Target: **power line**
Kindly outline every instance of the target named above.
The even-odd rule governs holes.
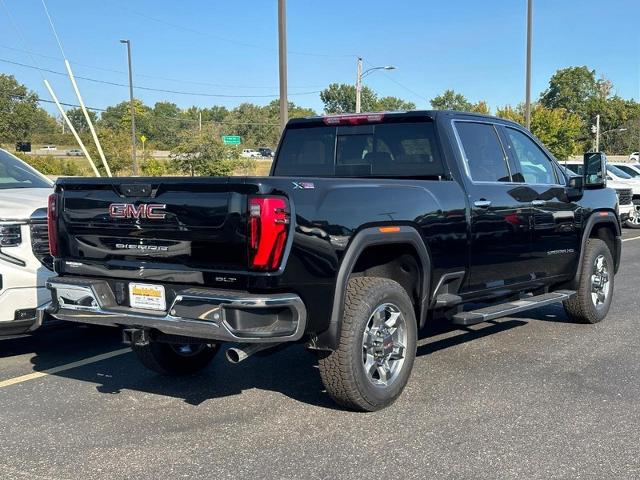
[[[411,93],[421,100],[426,101],[427,101],[427,99],[424,95],[420,94],[417,92],[406,86],[394,78],[390,75],[383,71],[382,72],[382,73],[385,77],[405,90]],[[368,66],[373,67],[374,67],[374,65],[365,59],[364,61]]]
[[[182,91],[141,86],[137,85],[135,89],[140,90],[183,95],[223,98],[278,98],[280,95],[240,95],[218,94],[203,92],[194,92]],[[1,62],[27,68],[35,69],[56,75],[67,76],[66,73],[27,64],[6,59],[0,58]],[[128,88],[130,87],[126,84],[103,80],[82,76],[75,76],[76,78],[96,83]],[[290,93],[292,95],[308,95],[319,94],[320,90],[315,91]]]
[[[206,123],[224,125],[239,125],[262,126],[279,127],[279,123],[255,122],[231,122],[225,121],[207,120],[202,123]],[[197,119],[173,117],[167,116],[154,116],[157,118],[165,119],[183,122],[191,122],[196,123],[200,121]],[[41,98],[37,96],[33,99],[40,103],[45,103],[54,104],[55,102],[51,100]],[[25,99],[29,97],[29,95],[10,94],[5,95],[10,98]],[[87,106],[86,109],[99,112],[106,112],[108,109]],[[61,105],[69,107],[77,108],[81,105],[71,103],[60,102]]]
[[[8,18],[11,25],[16,33],[19,41],[25,49],[24,51],[31,57],[32,61],[38,70],[43,81],[46,80],[42,72],[39,67],[38,63],[34,56],[33,52],[27,48],[27,43],[21,31],[18,27],[12,16],[10,11],[7,7],[3,0],[0,0],[0,2]]]
[[[248,89],[274,89],[278,86],[269,85],[271,86],[249,85],[222,84],[207,82],[190,80],[167,77],[149,74],[134,73],[134,77],[147,78],[157,80],[162,80],[184,84],[185,83],[197,85],[211,86],[221,88]],[[59,57],[48,55],[27,50],[0,44],[0,48],[17,52],[27,53],[31,56],[34,64],[37,64],[32,55],[51,60],[60,61],[64,60]],[[69,60],[73,65],[118,74],[126,75],[127,71],[108,68]],[[290,88],[320,88],[323,86],[317,85],[308,85],[304,86],[290,86]]]
[[[179,29],[225,42],[234,44],[245,47],[253,48],[265,51],[277,52],[277,49],[251,43],[228,38],[201,31],[193,28],[171,22],[148,15],[132,9],[120,2],[119,2],[122,8],[137,16],[150,20],[157,23]],[[286,50],[288,54],[293,55],[330,58],[343,58],[358,57],[354,54],[334,54],[310,52]]]
[[[30,95],[26,95],[12,94],[10,93],[5,95],[10,98],[25,99],[30,97]],[[37,96],[34,99],[38,102],[44,103],[55,104],[53,100],[44,99]],[[79,108],[81,105],[69,103],[60,102],[61,105],[69,107]],[[85,107],[89,110],[103,112],[107,110],[105,109],[94,107],[89,107]]]

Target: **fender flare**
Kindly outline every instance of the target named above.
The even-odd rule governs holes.
[[[598,211],[593,211],[589,217],[584,227],[581,242],[581,247],[579,255],[579,260],[575,276],[572,283],[576,286],[580,280],[581,268],[585,253],[586,243],[590,236],[595,226],[602,224],[607,224],[613,226],[615,234],[614,239],[615,252],[611,252],[614,259],[614,270],[616,274],[619,268],[621,253],[621,229],[619,220],[614,212],[606,210],[600,210]]]
[[[349,278],[358,259],[364,250],[371,246],[391,244],[408,244],[414,247],[419,257],[419,266],[421,271],[420,302],[418,310],[418,328],[422,327],[425,322],[428,309],[431,272],[431,260],[425,243],[420,234],[413,226],[400,226],[399,231],[392,233],[382,233],[378,227],[366,228],[358,232],[351,241],[344,255],[337,274],[331,316],[328,328],[319,334],[315,342],[315,348],[322,349],[334,349],[338,346],[341,328],[345,294]]]

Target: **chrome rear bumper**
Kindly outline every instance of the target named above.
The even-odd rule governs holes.
[[[302,337],[306,324],[306,309],[300,297],[294,294],[252,294],[245,292],[199,288],[186,288],[176,291],[176,295],[167,311],[156,312],[119,305],[108,282],[102,280],[68,277],[54,277],[46,283],[52,294],[52,302],[37,311],[40,317],[48,313],[57,319],[68,321],[109,326],[124,326],[154,329],[167,334],[223,341],[258,343],[296,341]]]

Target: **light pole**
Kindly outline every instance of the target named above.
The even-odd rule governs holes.
[[[361,109],[361,102],[362,80],[365,76],[376,70],[393,70],[397,67],[391,65],[383,66],[372,67],[362,72],[362,57],[358,57],[357,62],[356,94],[356,102],[355,113],[360,113]]]
[[[286,0],[278,0],[278,28],[279,50],[279,78],[280,112],[280,121],[281,133],[284,129],[288,120],[287,78],[286,22]]]
[[[530,130],[531,126],[531,58],[532,36],[532,6],[533,0],[527,0],[527,29],[526,52],[526,81],[525,104],[525,124],[527,129]]]
[[[135,116],[135,112],[133,88],[132,71],[131,48],[131,44],[130,40],[120,40],[120,42],[127,45],[128,64],[129,82],[130,98],[131,120],[132,151],[132,163],[133,175],[138,175],[138,165],[136,153],[136,137]]]
[[[627,131],[627,128],[623,127],[620,127],[612,129],[599,133],[599,137],[603,137],[607,134],[613,132],[622,132]],[[596,151],[600,150],[599,149],[599,142],[600,144],[599,138],[597,140],[598,148]],[[604,144],[604,140],[603,138],[603,142]]]

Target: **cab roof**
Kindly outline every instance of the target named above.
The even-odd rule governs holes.
[[[513,125],[522,128],[522,126],[512,121],[498,117],[479,113],[448,110],[411,110],[407,111],[372,112],[337,114],[329,114],[325,115],[290,119],[286,126],[297,126],[340,125],[353,125],[371,123],[385,123],[386,121],[397,122],[407,121],[434,120],[441,117],[462,118],[466,119],[473,118],[480,120],[489,120],[509,125]]]

